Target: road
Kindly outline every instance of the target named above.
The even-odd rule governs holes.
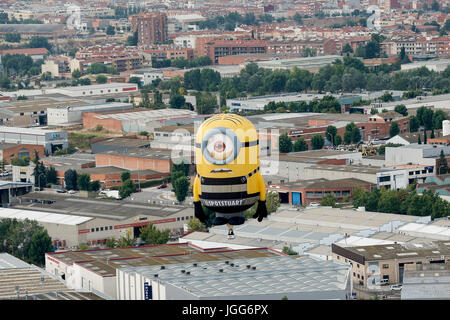
[[[172,192],[172,186],[169,184],[167,188],[159,189],[156,187],[143,188],[141,192],[134,193],[129,196],[126,200],[131,201],[142,203],[167,204],[179,204],[175,196],[174,192]],[[192,203],[192,197],[188,197],[184,202],[185,205]]]

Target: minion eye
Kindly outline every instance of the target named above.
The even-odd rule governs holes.
[[[231,130],[224,128],[215,128],[207,132],[202,142],[202,151],[205,158],[210,162],[217,165],[231,163],[236,157],[239,152],[240,146],[239,141],[236,135]]]

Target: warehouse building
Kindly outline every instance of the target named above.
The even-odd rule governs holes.
[[[113,166],[129,170],[152,170],[160,172],[170,172],[172,167],[173,163],[183,162],[187,164],[191,164],[193,163],[191,154],[186,154],[175,152],[175,153],[170,150],[159,149],[131,148],[119,151],[110,151],[95,154],[96,164],[97,167],[109,166]]]
[[[116,274],[117,269],[125,267],[156,266],[160,269],[172,264],[187,263],[198,263],[202,261],[227,261],[238,258],[271,257],[279,254],[268,249],[262,248],[250,250],[231,250],[227,248],[217,248],[213,250],[203,250],[189,244],[167,244],[124,248],[116,248],[46,253],[46,270],[51,273],[60,276],[64,275],[68,286],[75,289],[96,290],[115,299],[120,299]]]
[[[351,297],[352,289],[350,267],[337,261],[326,261],[318,260],[308,257],[281,256],[235,259],[224,261],[203,261],[196,263],[171,264],[163,267],[159,266],[127,267],[116,270],[117,274],[118,299],[135,300],[279,300],[284,297],[293,300],[309,300],[332,299],[346,300]]]
[[[31,265],[7,253],[0,253],[0,300],[12,300],[29,298],[33,300],[35,295],[46,294],[50,292],[54,293],[57,292],[61,293],[74,291],[65,286],[64,282],[56,277],[33,265]]]
[[[86,104],[86,102],[80,100],[72,99],[63,100],[59,99],[50,99],[47,97],[30,100],[21,100],[5,102],[0,103],[0,124],[6,126],[25,127],[40,126],[47,125],[47,108],[77,106]]]
[[[288,203],[294,205],[308,205],[312,202],[321,202],[323,198],[332,195],[336,198],[338,202],[346,198],[351,199],[355,188],[361,188],[369,191],[377,185],[368,182],[353,178],[332,180],[322,179],[303,180],[303,181],[285,183],[278,185],[269,185],[268,192],[273,191],[278,193],[281,203]]]
[[[401,296],[401,300],[439,300],[443,299],[448,300],[450,299],[450,266],[449,262],[444,264],[410,264],[405,266]]]
[[[42,224],[48,231],[53,240],[57,242],[56,246],[62,248],[73,248],[83,243],[92,246],[104,244],[107,238],[119,239],[125,236],[140,237],[140,228],[152,223],[159,229],[168,229],[173,234],[180,233],[185,223],[194,216],[193,209],[176,206],[166,206],[145,204],[137,204],[132,202],[103,199],[90,199],[79,197],[75,195],[67,195],[56,193],[30,193],[19,197],[20,202],[8,208],[0,208],[0,216],[4,218],[30,219],[35,220]]]
[[[59,106],[47,109],[47,113],[48,125],[51,126],[71,125],[76,124],[82,124],[82,114],[86,112],[116,111],[128,111],[132,109],[133,105],[129,103],[111,102],[113,103],[90,104],[86,105],[74,106]]]
[[[18,96],[35,97],[50,95],[62,95],[67,97],[78,98],[88,97],[90,98],[101,97],[105,98],[106,97],[120,96],[127,95],[138,92],[138,88],[137,84],[123,83],[106,83],[108,84],[103,84],[80,86],[76,86],[53,88],[30,90],[20,90],[8,93],[9,97],[17,98]]]
[[[267,247],[281,251],[286,245],[299,254],[312,254],[323,259],[330,259],[332,255],[330,245],[341,240],[346,240],[351,237],[367,238],[393,242],[405,242],[417,243],[430,241],[428,238],[404,235],[396,232],[399,227],[414,222],[424,224],[430,222],[430,217],[421,217],[346,209],[326,207],[308,207],[302,210],[291,209],[280,209],[261,222],[251,218],[243,225],[233,227],[236,238],[230,241],[234,244],[253,248],[259,241],[273,242]],[[183,241],[191,242],[201,247],[209,246],[208,242],[217,242],[230,245],[226,240],[220,240],[217,234],[226,239],[227,231],[226,226],[215,226],[209,229],[209,233],[197,233],[193,235],[189,234],[183,237]]]
[[[3,160],[10,164],[12,159],[17,158],[29,157],[30,159],[34,158],[35,153],[37,152],[40,158],[45,157],[44,148],[42,145],[23,144],[5,143],[0,143],[0,160]]]
[[[83,127],[87,129],[92,129],[99,125],[100,125],[104,128],[113,132],[136,132],[145,131],[152,133],[154,129],[164,126],[167,121],[171,121],[183,123],[187,121],[192,123],[196,120],[200,121],[208,115],[198,115],[194,112],[186,109],[170,109],[148,110],[138,109],[131,112],[117,113],[97,113],[95,112],[83,114]]]
[[[109,152],[110,151],[126,151],[137,148],[150,148],[150,141],[146,139],[133,138],[125,137],[114,137],[112,138],[108,138],[99,140],[95,140],[95,141],[91,143],[91,150],[93,154]]]
[[[68,137],[66,132],[62,131],[56,131],[46,130],[35,128],[22,128],[14,127],[0,126],[0,141],[3,143],[23,144],[34,145],[40,145],[44,146],[45,152],[51,154],[58,149],[67,149],[68,145]]]

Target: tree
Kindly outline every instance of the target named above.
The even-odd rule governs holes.
[[[135,192],[137,188],[135,184],[134,184],[132,180],[129,179],[125,181],[119,189],[119,194],[120,198],[126,198],[134,192]]]
[[[346,43],[344,47],[343,48],[342,52],[345,53],[349,54],[354,52],[352,48],[349,43]]]
[[[293,146],[291,138],[289,137],[287,133],[286,133],[279,135],[279,152],[284,153],[288,153],[292,151]]]
[[[374,108],[371,108],[370,114],[373,115],[373,114],[377,114],[378,113],[378,109]]]
[[[326,132],[326,136],[327,138],[331,143],[334,147],[334,137],[336,136],[337,132],[337,128],[334,126],[331,125],[327,127]]]
[[[439,161],[439,165],[438,174],[447,174],[449,170],[448,171],[448,166],[446,158],[444,153],[441,149]]]
[[[48,176],[47,170],[43,164],[42,162],[37,162],[37,164],[35,165],[33,174],[35,178],[35,186],[39,187],[41,189],[46,187],[47,183],[47,174]]]
[[[399,113],[403,115],[403,116],[407,116],[408,114],[408,112],[406,106],[404,104],[400,104],[395,107],[394,111]]]
[[[323,197],[321,202],[320,205],[323,206],[327,206],[336,207],[337,201],[337,199],[331,194],[329,194],[324,197]]]
[[[268,213],[269,214],[276,212],[280,205],[281,201],[277,192],[268,192],[266,196],[266,205]],[[258,203],[255,203],[251,208],[245,211],[245,215],[246,219],[251,219],[256,212]]]
[[[141,88],[142,86],[142,82],[141,78],[137,77],[130,77],[129,81],[127,82],[130,83],[134,83],[138,85],[138,88]]]
[[[82,73],[77,69],[72,72],[72,77],[76,79],[79,79],[82,75]]]
[[[130,179],[131,175],[132,174],[128,171],[126,171],[121,174],[121,178],[122,182],[124,182]]]
[[[107,67],[104,63],[94,62],[87,68],[86,72],[89,74],[94,74],[107,73]]]
[[[304,139],[302,138],[298,138],[293,145],[293,151],[296,152],[303,151],[307,151],[308,149],[308,145]]]
[[[89,187],[89,191],[91,191],[95,192],[100,190],[101,184],[100,186],[100,181],[98,180],[93,180],[95,181],[91,181]]]
[[[410,115],[408,122],[408,126],[409,132],[417,132],[420,126],[419,120],[418,120],[417,116],[413,116],[415,115],[411,116]]]
[[[98,84],[102,84],[106,83],[108,79],[107,78],[107,77],[103,75],[100,75],[96,76],[96,81]]]
[[[315,150],[322,149],[324,145],[324,138],[319,134],[315,135],[311,138],[311,146],[313,150]]]
[[[116,241],[114,237],[110,237],[112,238],[107,238],[105,243],[105,247],[108,248],[115,248],[116,246]]]
[[[292,18],[297,24],[302,25],[303,23],[301,15],[297,12],[296,12]]]
[[[179,94],[174,94],[176,95],[171,96],[170,101],[171,102],[169,102],[172,108],[180,109],[184,109],[186,106],[186,101],[184,96]]]
[[[422,118],[423,124],[425,128],[425,130],[431,130],[433,127],[433,120],[434,112],[431,108],[427,108],[423,111]]]
[[[390,127],[390,137],[393,137],[399,134],[400,131],[398,123],[394,121],[394,123],[393,121]]]
[[[334,141],[334,145],[337,146],[341,145],[342,143],[342,137],[340,135],[336,135]]]
[[[129,46],[137,46],[138,42],[138,31],[136,30],[133,34],[133,36],[129,36],[127,39],[126,45]]]
[[[106,29],[106,34],[109,35],[115,35],[115,31],[113,26],[109,25]]]
[[[47,182],[49,183],[56,184],[57,182],[57,173],[55,168],[51,166],[50,167],[47,171]]]
[[[184,201],[187,195],[189,188],[189,184],[190,186],[189,180],[184,176],[177,178],[173,184],[174,189],[177,199],[180,203]]]
[[[214,95],[208,92],[200,92],[202,93],[197,93],[195,94],[197,101],[197,112],[200,114],[209,114],[213,113],[215,105],[216,107],[217,105],[217,97]]]
[[[132,238],[133,237],[125,236],[127,237],[122,237],[117,244],[117,247],[123,248],[126,247],[132,247],[136,245],[136,239]]]
[[[78,176],[77,172],[76,171],[72,169],[68,169],[65,173],[64,176],[65,186],[67,190],[78,190],[77,180]]]
[[[28,256],[29,260],[33,263],[40,265],[45,265],[45,252],[52,252],[52,242],[51,238],[48,234],[47,230],[39,230],[32,235],[30,245]]]
[[[30,40],[28,44],[28,47],[31,48],[45,48],[50,51],[51,51],[52,47],[47,38],[38,36],[33,36]]]
[[[89,191],[90,187],[90,175],[88,174],[79,174],[77,178],[77,184],[79,189],[85,191]]]
[[[418,136],[418,144],[422,144],[421,139],[420,133]]]
[[[154,244],[152,245],[160,244],[164,244],[168,242],[170,237],[170,234],[168,229],[162,230],[162,231],[156,228],[153,223],[149,223],[147,226],[140,228],[140,238],[147,244]]]
[[[427,144],[427,130],[424,130],[424,142],[422,143]]]
[[[200,220],[194,217],[195,218],[190,219],[187,224],[189,231],[200,231],[205,230],[206,227],[205,226]]]
[[[439,3],[435,0],[432,2],[431,9],[433,11],[437,11],[435,12],[439,11],[440,5],[439,7]]]
[[[8,42],[13,42],[17,43],[21,41],[21,37],[20,33],[6,33],[5,36],[5,41]]]
[[[282,250],[283,253],[287,255],[297,255],[298,253],[294,251],[289,247],[288,246],[284,246]],[[285,296],[281,299],[284,300],[288,300],[286,296]]]

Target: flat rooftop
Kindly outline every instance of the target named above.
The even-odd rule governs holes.
[[[24,219],[33,220],[42,223],[52,223],[66,225],[78,225],[86,222],[92,220],[92,218],[81,216],[61,214],[42,211],[33,211],[17,209],[9,208],[0,208],[0,219],[9,218],[9,219],[26,220]]]
[[[125,150],[113,150],[99,153],[101,154],[125,156],[130,157],[144,158],[157,159],[168,160],[173,159],[172,150],[164,149],[157,149],[137,148],[132,148]],[[186,160],[190,162],[192,157],[186,157]],[[182,156],[177,155],[181,158]]]
[[[433,257],[450,256],[450,240],[447,241],[438,241],[425,243],[401,244],[378,245],[351,247],[347,247],[346,250],[363,257],[367,261],[387,260],[394,259],[429,257]]]
[[[16,127],[0,126],[0,133],[5,133],[22,134],[26,134],[43,136],[47,133],[60,132],[63,132],[59,130],[46,130],[38,128],[28,128]]]
[[[150,146],[150,144],[151,140],[135,139],[116,137],[114,138],[110,138],[94,142],[92,144],[112,146],[125,147],[132,149],[133,148],[140,148]]]
[[[183,109],[161,109],[157,110],[153,110],[139,111],[119,113],[101,114],[95,115],[95,118],[100,119],[113,119],[122,121],[131,120],[140,120],[153,121],[167,119],[173,119],[178,117],[182,118],[186,117],[197,116],[197,113],[189,110]]]
[[[342,188],[349,187],[347,188],[360,187],[368,187],[375,184],[369,182],[354,178],[342,179],[332,180],[328,180],[323,178],[319,178],[321,179],[307,180],[296,182],[290,182],[282,184],[281,187],[283,189],[296,189],[300,188],[321,189]]]
[[[191,264],[177,264],[169,265],[163,270],[151,266],[121,269],[122,272],[139,274],[148,279],[154,279],[154,275],[158,273],[158,280],[180,288],[199,298],[209,298],[235,296],[250,296],[270,294],[294,293],[343,290],[346,288],[349,271],[349,265],[331,260],[327,261],[314,259],[307,257],[274,256],[267,257],[244,259],[235,259],[227,263],[222,261],[201,262],[195,266]]]
[[[193,208],[187,208],[167,205],[163,206],[144,204],[139,204],[122,200],[121,201],[106,199],[89,199],[63,194],[38,192],[34,192],[21,196],[22,204],[17,204],[11,208],[26,210],[38,210],[47,212],[86,217],[93,218],[103,218],[121,221],[122,220],[140,215],[144,216],[161,218],[170,216],[179,213],[184,210],[190,213],[185,215],[193,215]]]
[[[269,257],[278,255],[278,253],[265,248],[238,250],[233,250],[229,248],[216,248],[209,250],[202,250],[186,243],[182,244],[173,244],[157,245],[136,247],[74,251],[47,253],[51,257],[67,265],[78,264],[105,277],[116,276],[116,269],[125,267],[136,266],[157,266],[184,263],[192,263],[204,261],[218,261],[242,258]]]
[[[88,168],[77,170],[77,173],[80,174],[86,173],[87,174],[120,174],[124,172],[129,172],[132,174],[150,175],[153,174],[160,174],[161,172],[156,171],[148,169],[146,170],[129,170],[117,167],[111,166],[107,166],[103,167],[96,167]]]
[[[330,165],[320,164],[316,164],[314,165],[304,169],[307,170],[318,170],[338,172],[346,172],[364,174],[371,174],[375,175],[377,172],[384,171],[389,171],[386,168],[382,169],[379,167],[370,166],[356,165]]]
[[[0,109],[6,110],[10,111],[14,113],[23,112],[44,111],[47,112],[47,108],[61,107],[74,106],[78,106],[85,105],[86,102],[79,100],[71,99],[64,101],[59,101],[51,99],[35,99],[31,100],[23,100],[11,102],[0,102]]]

